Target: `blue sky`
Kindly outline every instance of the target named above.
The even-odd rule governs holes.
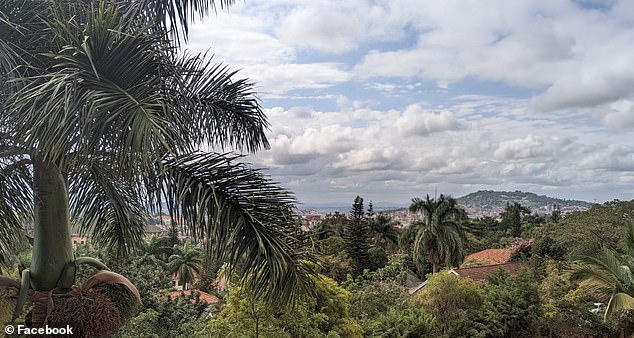
[[[272,126],[268,134],[272,148],[249,157],[254,166],[268,168],[268,173],[305,203],[350,203],[358,193],[367,200],[403,203],[436,190],[458,196],[481,189],[530,191],[557,197],[601,202],[615,198],[631,200],[634,188],[634,2],[589,0],[570,1],[508,0],[473,1],[371,0],[332,1],[244,0],[193,25],[187,49],[212,52],[216,61],[224,62],[257,83],[257,91]]]

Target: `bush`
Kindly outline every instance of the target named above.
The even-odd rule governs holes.
[[[473,321],[469,334],[475,337],[513,337],[533,336],[541,317],[542,311],[540,301],[538,285],[526,271],[512,277],[501,269],[496,273],[491,275],[483,288],[484,292],[484,303],[481,310]]]
[[[442,272],[431,275],[428,275],[428,281],[426,286],[416,295],[416,299],[423,307],[431,312],[436,320],[437,328],[437,334],[448,335],[446,336],[455,337],[464,335],[469,327],[472,319],[477,314],[484,303],[484,294],[482,289],[474,282],[468,278],[460,278],[453,274],[446,272]]]

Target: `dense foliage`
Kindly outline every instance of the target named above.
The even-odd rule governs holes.
[[[634,295],[628,287],[631,280],[624,267],[634,262],[634,231],[629,227],[634,203],[614,201],[580,212],[553,217],[521,217],[521,238],[512,238],[513,227],[503,229],[498,220],[491,218],[469,219],[464,228],[469,247],[479,245],[481,249],[500,247],[504,242],[517,249],[515,259],[524,260],[524,269],[519,273],[510,274],[500,270],[479,283],[444,271],[426,275],[426,286],[412,295],[409,288],[415,286],[417,272],[411,256],[416,231],[401,227],[384,214],[368,211],[351,215],[333,214],[307,232],[314,246],[321,275],[313,278],[313,292],[290,307],[271,304],[265,299],[256,299],[249,290],[232,281],[225,268],[206,256],[193,259],[204,268],[193,272],[196,286],[218,296],[220,301],[214,304],[205,304],[195,294],[174,300],[167,297],[167,292],[173,289],[174,261],[198,250],[192,243],[179,241],[175,236],[149,238],[141,249],[125,257],[119,257],[94,245],[78,245],[74,254],[98,257],[114,271],[124,274],[139,287],[143,303],[118,333],[118,337],[431,337],[582,337],[586,334],[616,336],[622,331],[628,335],[634,326],[626,299]],[[368,250],[379,249],[385,253],[381,263],[358,272],[346,249],[345,226],[362,219],[369,231],[366,238]],[[565,234],[574,228],[587,233],[603,230],[602,238],[610,238],[617,242],[603,243],[595,238],[573,243]],[[94,272],[91,267],[80,267],[77,279],[83,281]],[[28,267],[30,254],[26,251],[13,261]],[[13,304],[13,297],[0,296],[1,304]],[[607,305],[598,311],[591,312],[596,301]],[[0,318],[5,322],[12,313],[0,312]],[[592,280],[613,281],[619,284],[598,284]],[[216,292],[221,284],[228,289],[224,294]],[[608,303],[616,294],[620,302]],[[18,274],[15,267],[4,273]]]

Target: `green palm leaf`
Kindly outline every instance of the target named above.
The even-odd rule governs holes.
[[[141,245],[147,221],[149,216],[143,203],[143,197],[138,191],[136,186],[116,175],[116,170],[111,167],[93,165],[85,171],[69,174],[69,182],[70,208],[75,223],[78,224],[82,233],[89,233],[95,243],[111,251],[116,251],[119,255],[127,254]]]
[[[417,198],[413,198],[410,207],[410,211],[414,213],[421,212],[424,218],[424,222],[418,222],[414,223],[418,228],[413,250],[414,257],[418,257],[417,261],[422,261],[421,257],[426,256],[427,260],[433,264],[435,270],[440,263],[446,266],[457,266],[461,263],[464,256],[465,248],[465,236],[462,228],[462,224],[466,219],[466,213],[459,207],[454,199],[441,194],[439,198],[431,199],[428,194],[425,199]]]
[[[219,3],[221,8],[227,7],[234,3],[234,0],[222,0],[218,1],[210,0],[143,0],[141,1],[127,0],[132,10],[129,12],[155,20],[160,27],[168,31],[171,31],[174,38],[178,39],[180,37],[187,39],[190,23],[197,19],[201,19],[211,11],[216,11],[216,4]]]
[[[604,248],[594,256],[589,256],[583,257],[573,263],[570,268],[566,273],[572,281],[578,282],[580,287],[586,290],[596,296],[610,298],[605,314],[604,319],[606,319],[614,313],[617,312],[634,309],[634,275],[632,272],[632,265],[633,257],[627,254],[622,256],[611,250]],[[629,236],[634,225],[630,225],[627,231]]]
[[[20,244],[24,243],[24,226],[30,222],[32,218],[33,199],[30,187],[32,178],[27,166],[31,162],[26,159],[17,159],[7,163],[7,158],[0,157],[0,196],[0,266],[8,267],[12,262],[12,258]]]
[[[236,161],[237,157],[219,154],[194,153],[164,160],[165,173],[161,178],[170,211],[198,237],[206,240],[207,251],[216,258],[229,262],[231,266],[239,266],[243,282],[257,294],[282,302],[292,300],[308,289],[310,269],[303,261],[309,257],[295,237],[295,220],[291,209],[295,199],[287,191],[275,185],[258,171]]]

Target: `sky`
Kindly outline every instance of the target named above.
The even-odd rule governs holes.
[[[351,203],[356,195],[378,202],[407,204],[410,198],[436,192],[460,196],[479,190],[521,190],[562,198],[601,202],[614,199],[631,200],[634,193],[634,1],[598,0],[490,0],[486,1],[362,0],[245,0],[193,24],[186,49],[213,54],[213,60],[224,63],[255,83],[256,91],[271,125],[267,134],[272,148],[250,155],[247,160],[294,193],[301,203]]]

